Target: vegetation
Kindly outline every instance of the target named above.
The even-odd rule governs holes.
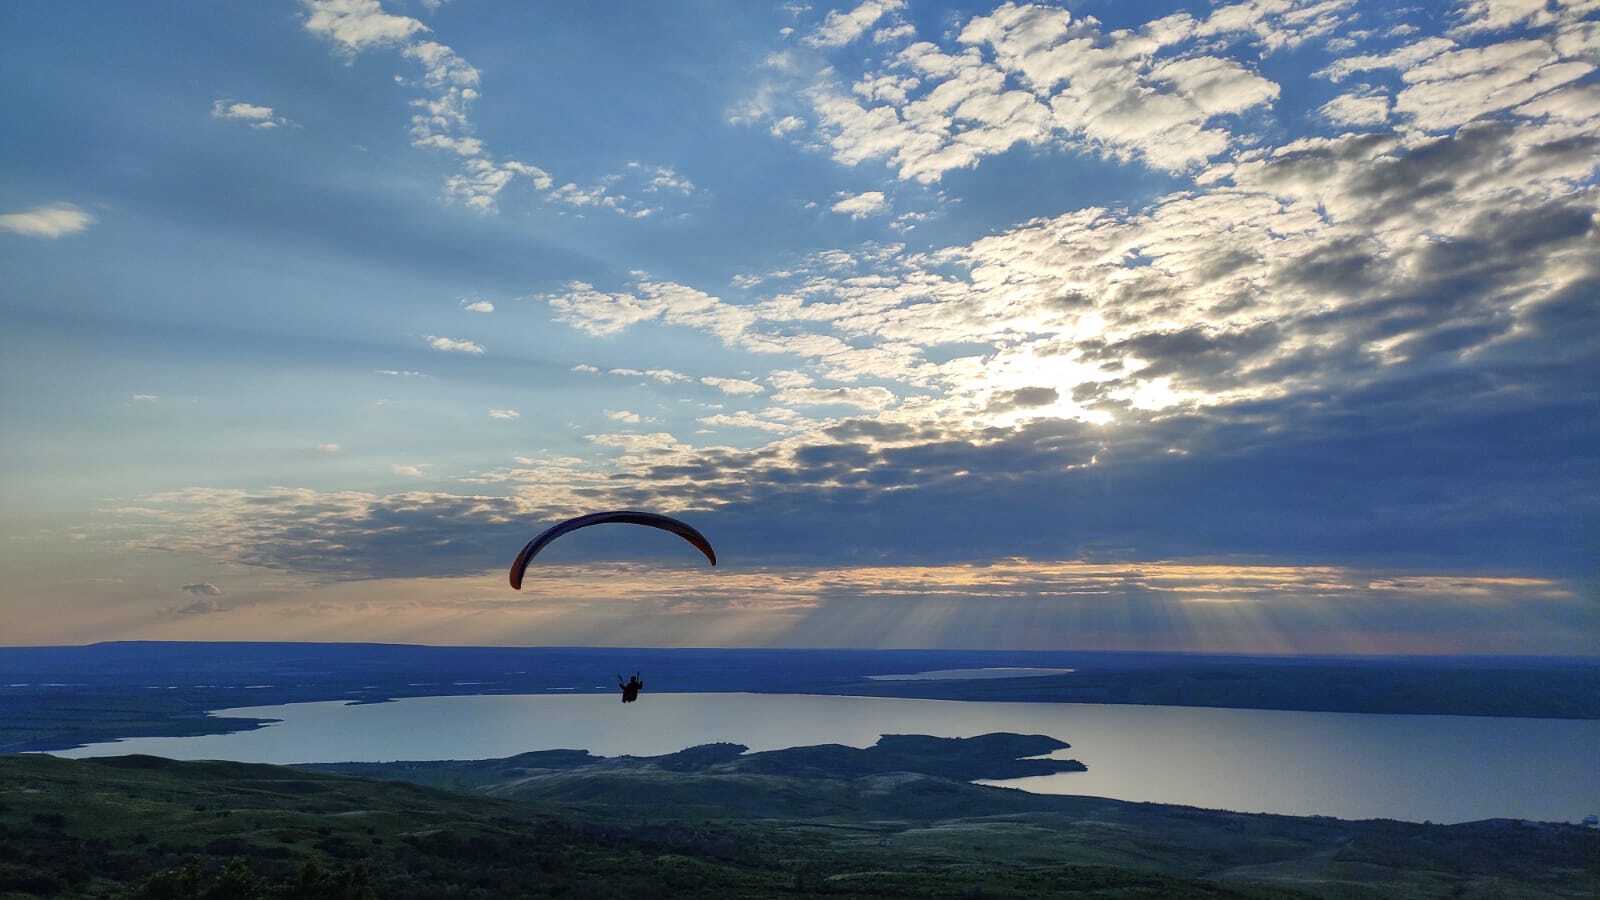
[[[472,763],[345,764],[367,775],[454,785],[455,791],[304,769],[217,762],[181,762],[138,756],[72,761],[43,756],[0,756],[0,897],[283,898],[318,897],[1018,897],[1387,898],[1428,897],[1589,898],[1600,889],[1600,833],[1575,826],[1494,822],[1442,826],[1235,814],[1088,798],[1029,795],[916,770],[964,758],[963,777],[984,760],[1007,765],[1035,739],[995,735],[961,746],[904,736],[879,752],[822,746],[741,757],[730,744],[654,758],[604,759],[569,750]],[[890,757],[911,771],[882,771]]]

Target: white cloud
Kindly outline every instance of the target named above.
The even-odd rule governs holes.
[[[378,46],[403,45],[403,55],[422,67],[421,85],[426,95],[412,100],[411,135],[413,147],[445,151],[461,158],[461,171],[445,179],[444,197],[485,215],[498,211],[498,197],[512,182],[524,177],[537,191],[549,190],[553,182],[549,174],[537,166],[514,159],[493,157],[481,140],[472,134],[471,107],[480,96],[481,73],[448,46],[433,40],[409,41],[414,35],[430,30],[416,19],[384,13],[378,0],[302,0],[310,12],[304,26],[310,31],[334,39],[345,52],[352,54]]]
[[[681,383],[688,382],[693,380],[690,376],[667,369],[655,369],[643,370],[628,368],[612,368],[606,374],[622,377],[644,377],[662,384]]]
[[[643,190],[650,192],[668,191],[687,195],[695,192],[695,185],[686,177],[681,175],[672,166],[653,166],[634,161],[628,163],[628,168],[642,174],[647,182]]]
[[[69,203],[54,203],[12,213],[0,214],[0,230],[30,237],[54,239],[80,233],[96,222],[94,216]]]
[[[141,403],[155,402],[159,400],[159,395],[144,393],[136,393],[129,396],[131,401]]]
[[[317,452],[324,454],[335,454],[340,452],[341,448],[340,444],[331,442],[318,444],[316,448]]]
[[[565,294],[544,296],[558,319],[593,336],[606,336],[618,333],[636,323],[660,316],[661,308],[658,304],[627,293],[606,293],[585,282],[570,282]]]
[[[696,419],[698,423],[713,428],[744,428],[764,431],[772,433],[787,433],[797,430],[795,425],[768,419],[747,411],[743,411],[726,415],[721,413]]]
[[[641,421],[641,417],[638,413],[626,410],[605,410],[604,413],[607,418],[614,421],[632,424],[636,424]]]
[[[767,376],[767,380],[770,385],[781,390],[790,388],[803,387],[813,384],[813,378],[801,372],[790,370],[777,370],[772,372]]]
[[[845,46],[860,37],[884,15],[904,8],[904,0],[867,0],[850,11],[830,11],[819,28],[805,39],[806,44],[820,48],[835,48]]]
[[[857,220],[884,213],[890,208],[883,192],[877,191],[869,191],[856,195],[841,193],[831,208],[833,212],[847,215]]]
[[[455,339],[447,337],[428,335],[423,338],[432,349],[444,352],[464,353],[478,355],[485,353],[485,349],[474,341],[462,339]]]
[[[789,115],[773,121],[768,131],[775,137],[780,137],[799,130],[805,127],[806,123],[803,118],[793,115]]]
[[[1320,107],[1319,113],[1328,120],[1338,125],[1357,126],[1374,126],[1383,124],[1388,120],[1390,112],[1390,100],[1387,95],[1381,93],[1357,92],[1340,96]]]
[[[404,51],[405,56],[418,62],[423,66],[425,83],[431,88],[437,90],[457,89],[463,91],[474,91],[480,85],[481,73],[462,58],[450,47],[434,41],[421,41],[408,46]],[[445,94],[446,99],[469,101],[476,98],[476,93],[460,95]],[[455,124],[456,119],[452,117],[439,124],[446,125]]]
[[[1466,0],[1459,11],[1460,23],[1455,30],[1464,34],[1502,31],[1516,26],[1545,27],[1565,19],[1573,21],[1600,10],[1600,4],[1592,0],[1481,0]]]
[[[464,160],[462,173],[447,178],[445,185],[446,196],[460,200],[467,206],[479,212],[489,213],[496,211],[498,195],[519,176],[527,177],[536,189],[547,190],[552,183],[549,174],[537,167],[514,160],[494,161],[481,157]]]
[[[872,386],[868,387],[839,387],[835,388],[793,387],[780,390],[774,397],[774,401],[780,404],[795,406],[839,405],[851,406],[866,410],[881,410],[892,406],[896,401],[895,395],[884,387]]]
[[[598,367],[587,364],[577,364],[572,367],[571,371],[580,373],[597,374],[601,371]]]
[[[1325,36],[1341,26],[1360,19],[1360,13],[1354,9],[1357,0],[1244,0],[1229,5],[1215,7],[1206,19],[1197,22],[1180,13],[1152,23],[1147,29],[1169,41],[1181,40],[1191,34],[1196,37],[1231,39],[1247,35],[1267,53],[1297,47],[1311,39]]]
[[[705,329],[729,340],[743,331],[755,318],[748,310],[726,304],[717,298],[696,289],[675,283],[641,280],[630,291],[604,292],[584,282],[570,282],[565,293],[539,297],[551,306],[559,320],[592,335],[609,336],[640,322],[658,319],[669,324]]]
[[[427,464],[405,465],[397,464],[390,465],[391,474],[404,477],[419,478],[426,477],[425,469],[429,467]]]
[[[915,27],[908,23],[900,23],[900,24],[876,30],[872,35],[874,44],[884,44],[912,38],[916,35]]]
[[[487,314],[495,312],[495,307],[493,303],[487,300],[477,299],[469,302],[463,300],[463,309],[470,312]]]
[[[1369,54],[1347,57],[1338,60],[1315,74],[1337,82],[1359,72],[1386,69],[1406,70],[1454,48],[1454,41],[1441,37],[1429,37],[1381,54]]]
[[[629,432],[585,436],[587,441],[599,446],[622,450],[626,454],[657,454],[688,451],[690,447],[677,439],[669,433],[662,432],[648,433],[637,433]]]
[[[692,181],[676,171],[673,167],[629,161],[622,171],[604,176],[587,186],[569,182],[552,191],[548,197],[548,201],[577,209],[606,209],[628,218],[643,219],[660,213],[664,207],[650,205],[637,199],[636,194],[656,195],[673,194],[688,196],[696,190]]]
[[[520,418],[520,412],[515,409],[492,408],[487,411],[490,418],[501,420],[514,420]]]
[[[473,137],[456,137],[440,134],[425,134],[414,137],[412,144],[417,148],[444,150],[465,157],[478,157],[485,151],[482,141]]]
[[[413,18],[385,13],[378,0],[301,0],[308,13],[305,25],[307,30],[331,39],[349,51],[358,51],[375,46],[401,43],[416,33],[428,31],[427,26]]]
[[[912,211],[897,216],[890,224],[890,228],[898,232],[903,233],[914,230],[919,223],[926,221],[931,217],[928,212]]]
[[[1205,54],[1210,44],[1189,41],[1197,35],[1253,34],[1270,49],[1292,45],[1334,25],[1326,16],[1312,20],[1247,4],[1220,9],[1203,23],[1180,14],[1134,30],[1103,31],[1094,17],[1076,19],[1064,9],[1007,3],[964,24],[952,49],[925,41],[907,45],[845,91],[834,68],[823,69],[802,95],[816,115],[819,135],[837,161],[848,166],[882,158],[904,179],[934,184],[949,170],[967,167],[1019,144],[1081,148],[1175,172],[1188,169],[1248,140],[1234,134],[1222,119],[1269,105],[1278,97],[1279,86],[1234,60]],[[761,112],[771,116],[782,104],[770,97]],[[1324,0],[1330,17],[1346,0]]]
[[[871,101],[882,101],[897,105],[903,105],[908,102],[909,96],[923,83],[920,78],[908,75],[880,74],[874,75],[869,74],[858,81],[851,87],[852,93]]]
[[[1571,85],[1543,95],[1535,100],[1516,108],[1515,112],[1521,116],[1536,118],[1548,117],[1556,121],[1571,123],[1592,123],[1600,121],[1600,84]]]
[[[760,84],[746,97],[730,106],[725,115],[726,121],[732,125],[749,125],[773,117],[778,95],[778,88],[769,82]]]
[[[598,185],[587,188],[581,188],[573,183],[568,183],[553,191],[549,198],[555,202],[578,207],[605,205],[615,207],[619,201],[617,197],[608,197],[606,186]]]
[[[1551,43],[1537,39],[1523,39],[1443,53],[1404,71],[1403,78],[1408,86],[1396,96],[1395,112],[1410,117],[1417,126],[1432,132],[1454,128],[1483,115],[1522,104],[1550,90],[1583,77],[1596,70],[1594,64],[1578,59],[1564,59]]]
[[[412,370],[394,370],[385,369],[381,370],[375,370],[373,373],[392,377],[415,378],[430,378],[431,376],[424,372]]]
[[[766,388],[755,382],[741,379],[707,376],[700,379],[701,383],[719,390],[725,394],[734,395],[751,395],[764,393]]]
[[[214,101],[211,110],[211,117],[219,120],[240,122],[254,129],[267,130],[292,125],[291,121],[285,117],[276,114],[272,107],[245,102],[218,99]]]

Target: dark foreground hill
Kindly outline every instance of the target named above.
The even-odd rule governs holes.
[[[1496,821],[1445,826],[1238,814],[1087,798],[1042,796],[966,783],[987,764],[1012,765],[1041,748],[1038,737],[993,735],[966,741],[900,736],[868,751],[824,746],[741,756],[734,745],[716,745],[661,757],[604,759],[578,751],[552,751],[490,761],[340,765],[365,775],[451,785],[454,790],[286,767],[128,757],[73,761],[41,756],[0,756],[0,897],[284,898],[289,897],[805,897],[1590,898],[1600,893],[1600,833],[1571,826]]]

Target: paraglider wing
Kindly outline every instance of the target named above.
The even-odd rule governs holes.
[[[674,533],[683,538],[702,552],[712,565],[716,566],[716,554],[708,540],[695,528],[674,518],[649,512],[623,510],[590,514],[574,518],[554,525],[530,541],[517,556],[510,569],[510,586],[520,591],[524,573],[531,560],[548,544],[567,533],[593,525],[618,523],[648,526]]]

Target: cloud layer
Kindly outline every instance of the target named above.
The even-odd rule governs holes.
[[[1594,28],[1563,13],[1542,32],[1455,50],[1454,37],[1409,38],[1386,52],[1348,55],[1321,78],[1398,68],[1404,77],[1393,98],[1371,86],[1322,106],[1324,118],[1365,129],[1251,147],[1214,121],[1270,104],[1279,89],[1237,60],[1209,55],[1239,42],[1263,57],[1332,34],[1353,20],[1347,3],[1224,6],[1203,19],[1180,14],[1118,32],[1058,10],[1009,4],[963,23],[950,47],[910,43],[849,93],[814,101],[891,110],[888,143],[822,114],[823,134],[842,163],[860,148],[899,161],[901,178],[930,177],[1011,145],[948,128],[1024,128],[1035,142],[1067,135],[1146,166],[1193,170],[1192,185],[1139,208],[1079,208],[1021,223],[969,242],[917,250],[883,242],[814,254],[780,270],[734,279],[755,298],[737,303],[705,288],[638,273],[610,290],[580,281],[533,299],[577,334],[607,339],[649,328],[700,332],[734,352],[783,364],[767,380],[701,375],[699,383],[750,406],[699,415],[706,433],[755,435],[767,443],[726,447],[665,432],[604,432],[588,438],[602,456],[585,462],[481,469],[465,481],[511,492],[494,498],[439,492],[289,503],[322,530],[356,528],[329,540],[344,553],[274,550],[270,533],[255,541],[260,563],[374,575],[393,560],[361,557],[368,523],[402,516],[379,533],[436,566],[476,529],[608,505],[697,511],[758,559],[865,555],[874,559],[1217,555],[1518,565],[1531,557],[1564,572],[1582,566],[1581,523],[1595,514],[1592,465],[1574,463],[1569,448],[1595,445],[1594,392],[1582,364],[1595,360],[1597,110],[1582,77]],[[895,7],[870,4],[852,18],[828,17],[810,45],[845,47]],[[610,368],[610,373],[668,387],[696,380],[671,369]],[[834,210],[860,217],[886,208],[883,191],[844,195]],[[474,341],[427,336],[434,350],[482,355]],[[1487,30],[1495,10],[1468,8],[1461,28]],[[1137,129],[1113,115],[1134,94],[1142,98]],[[627,409],[606,413],[612,425],[639,426],[646,417]],[[917,137],[925,116],[941,117],[930,142]],[[1449,104],[1426,93],[1448,82]],[[943,346],[982,348],[948,358]]]
[[[173,117],[85,114],[70,142],[42,99],[22,96],[10,207],[0,218],[16,335],[6,346],[7,484],[46,498],[38,519],[112,556],[170,558],[148,598],[189,591],[160,625],[175,630],[272,614],[244,584],[271,576],[351,598],[369,581],[483,579],[541,523],[601,507],[677,510],[712,535],[732,570],[703,603],[647,592],[655,621],[724,615],[770,640],[820,639],[831,628],[917,637],[911,620],[994,624],[1011,641],[1028,615],[1110,630],[1110,611],[1068,615],[1088,595],[1140,612],[1152,634],[1167,620],[1254,627],[1262,647],[1304,647],[1316,616],[1261,625],[1299,593],[1356,615],[1370,636],[1386,603],[1406,644],[1457,619],[1500,628],[1522,607],[1573,625],[1572,605],[1592,602],[1592,523],[1600,517],[1600,226],[1600,8],[1587,1],[1464,0],[1426,9],[1347,0],[1083,5],[1005,2],[958,8],[874,1],[729,9],[715,41],[688,39],[704,25],[641,6],[626,22],[589,8],[554,23],[513,4],[490,16],[375,0],[302,0],[289,17],[239,8],[207,13],[296,64],[232,72],[234,51],[166,66],[172,42],[149,29],[123,45],[142,65],[128,101]],[[678,548],[615,537],[567,544],[552,562],[585,564],[566,587],[597,606],[608,587],[587,563],[635,556],[669,562]],[[31,26],[21,68],[61,55],[49,28]],[[30,523],[0,557],[32,567]],[[94,80],[120,55],[84,52]],[[1394,585],[1430,578],[1428,601]],[[1182,568],[1191,592],[1159,580]]]

